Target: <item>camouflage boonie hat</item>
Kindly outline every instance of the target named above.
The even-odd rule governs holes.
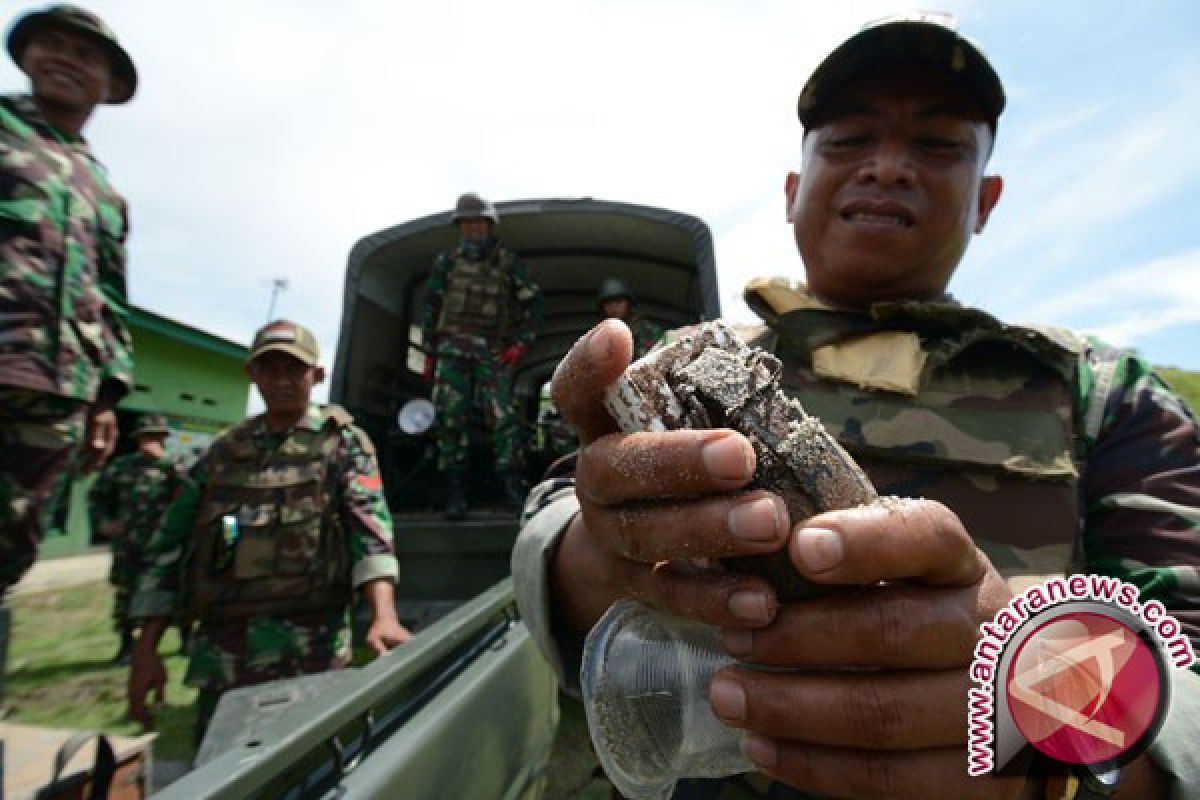
[[[498,214],[492,204],[475,193],[465,193],[458,198],[452,218],[452,222],[456,223],[468,219],[488,219],[495,225],[498,221]]]
[[[808,79],[799,96],[797,108],[799,119],[807,130],[820,122],[822,112],[845,85],[863,75],[900,66],[919,65],[933,67],[957,77],[975,98],[993,126],[1005,107],[1006,99],[1000,79],[980,49],[956,31],[954,15],[933,12],[888,17],[869,23],[827,55]]]
[[[286,320],[277,320],[266,325],[257,332],[253,341],[247,364],[268,351],[278,351],[288,353],[310,366],[317,365],[319,358],[319,347],[315,336],[306,328],[296,323]]]
[[[170,433],[169,427],[165,416],[161,414],[148,412],[142,414],[134,424],[130,433],[132,436],[136,436],[152,434],[161,434],[165,435]]]
[[[119,43],[114,32],[97,16],[91,12],[73,5],[58,4],[39,11],[31,12],[19,18],[11,28],[7,41],[8,52],[20,69],[24,50],[33,34],[41,28],[49,26],[62,27],[92,37],[105,49],[109,56],[113,76],[123,82],[125,91],[114,94],[103,102],[111,104],[121,104],[127,102],[136,91],[138,79],[133,61]]]

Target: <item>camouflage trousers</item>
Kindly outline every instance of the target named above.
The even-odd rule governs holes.
[[[284,619],[264,616],[201,622],[192,638],[189,663],[184,683],[201,689],[197,699],[196,744],[201,741],[222,693],[230,689],[259,684],[274,680],[342,668],[351,662],[351,633],[346,610],[337,610]]]
[[[70,482],[69,468],[76,446],[84,434],[87,406],[80,400],[15,387],[0,387],[0,596],[14,585],[35,561],[39,545]]]
[[[132,595],[136,590],[138,578],[147,565],[143,563],[144,555],[144,547],[142,542],[133,540],[127,533],[113,539],[111,543],[112,563],[109,575],[109,581],[114,588],[113,622],[115,630],[120,631],[130,624],[129,614]]]
[[[517,427],[512,401],[512,371],[510,367],[495,361],[494,357],[470,358],[438,355],[432,401],[437,411],[436,437],[438,452],[438,467],[441,472],[465,469],[468,461],[471,412],[477,408],[492,431],[496,472],[506,471],[513,464]]]

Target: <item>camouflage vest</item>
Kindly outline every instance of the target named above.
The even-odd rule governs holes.
[[[437,333],[463,334],[493,339],[503,338],[514,315],[512,306],[514,301],[510,288],[511,256],[503,246],[495,245],[485,260],[468,260],[459,246],[451,255],[452,264],[447,276],[442,308],[437,325]]]
[[[219,443],[197,513],[188,570],[188,608],[191,618],[215,620],[261,614],[291,614],[345,608],[352,597],[348,548],[338,515],[331,503],[329,472],[342,429],[353,421],[349,414],[334,405],[323,409],[325,419],[319,430],[296,427],[278,447],[267,451],[256,446],[252,434],[254,419],[235,427]]]
[[[772,305],[748,287],[747,298],[770,326],[751,336],[761,346],[771,346],[784,364],[783,385],[830,431],[868,473],[881,495],[916,496],[938,500],[954,510],[999,571],[1018,586],[1041,576],[1061,573],[1078,562],[1079,500],[1083,439],[1075,402],[1079,343],[1068,331],[1009,326],[980,311],[945,302],[907,302],[876,304],[867,315],[819,307],[809,298],[794,308],[776,298]]]

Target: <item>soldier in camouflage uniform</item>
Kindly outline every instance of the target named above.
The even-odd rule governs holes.
[[[424,294],[422,325],[423,342],[427,343],[426,377],[434,380],[432,400],[437,410],[438,469],[447,477],[449,496],[446,512],[452,520],[465,516],[471,411],[479,410],[492,427],[495,471],[500,476],[506,504],[518,511],[525,493],[517,444],[518,427],[512,402],[512,377],[515,366],[532,345],[543,310],[543,296],[522,261],[495,238],[492,231],[499,218],[493,206],[473,193],[460,196],[452,219],[463,236],[455,249],[437,255]]]
[[[633,356],[635,360],[644,355],[662,340],[664,332],[661,326],[635,312],[636,298],[631,289],[620,279],[608,278],[600,285],[597,301],[602,317],[620,319],[630,328],[633,342]]]
[[[169,620],[178,614],[197,621],[185,683],[198,688],[197,741],[226,689],[338,668],[349,662],[351,642],[348,609],[360,589],[373,615],[365,642],[379,655],[411,637],[397,619],[393,597],[397,572],[391,518],[371,442],[341,407],[311,405],[311,389],[324,378],[315,337],[305,328],[286,320],[266,325],[255,337],[245,371],[263,398],[267,410],[220,435],[194,466],[148,550],[152,563],[140,578],[130,617],[142,624],[130,674],[130,716],[149,727],[154,721],[144,702],[149,690],[161,693],[167,679],[156,647]]]
[[[682,781],[675,797],[1107,797],[1113,789],[1082,768],[1037,763],[1028,773],[972,779],[967,773],[967,671],[980,628],[1012,599],[1013,581],[1065,570],[1111,575],[1139,586],[1142,604],[1157,599],[1178,619],[1194,648],[1200,648],[1200,438],[1194,417],[1136,355],[1066,331],[1009,325],[955,302],[945,291],[973,233],[981,232],[1001,193],[1001,178],[984,174],[1005,96],[999,79],[977,47],[934,18],[878,22],[840,45],[816,69],[800,94],[804,172],[787,176],[786,204],[808,285],[772,280],[751,283],[746,298],[766,324],[745,334],[780,357],[784,387],[837,436],[884,494],[910,499],[790,520],[782,498],[763,490],[743,490],[754,469],[754,452],[741,434],[719,429],[620,434],[600,403],[604,388],[630,363],[631,341],[622,327],[603,322],[574,347],[557,370],[552,396],[584,443],[574,466],[537,485],[511,561],[521,613],[568,691],[577,691],[582,637],[611,603],[625,596],[722,628],[724,647],[739,660],[800,669],[770,672],[729,667],[714,676],[707,697],[720,720],[746,733],[745,753],[765,774],[721,781]],[[1152,747],[1119,771],[1121,797],[1200,797],[1195,741],[1200,741],[1200,674],[1175,674],[1170,717]],[[770,584],[753,575],[670,567],[677,560],[777,552],[785,547],[798,571],[817,584],[854,586],[858,590],[792,604],[780,602]]]
[[[98,468],[113,450],[117,435],[115,404],[129,389],[132,370],[131,339],[126,326],[125,241],[128,227],[125,201],[112,186],[104,169],[80,134],[97,104],[128,102],[137,86],[137,75],[130,58],[104,23],[89,12],[69,6],[56,6],[19,17],[6,39],[9,54],[30,79],[31,94],[0,95],[0,596],[33,564],[46,524],[64,489],[73,452],[84,441],[81,468]]]
[[[115,590],[113,613],[114,627],[120,636],[120,646],[114,662],[123,665],[128,664],[133,645],[133,627],[129,618],[129,604],[138,576],[147,568],[146,545],[161,523],[164,513],[180,486],[183,477],[176,465],[166,453],[165,442],[170,432],[166,419],[162,414],[147,413],[140,416],[130,434],[138,445],[134,452],[115,458],[106,466],[93,486],[89,496],[92,528],[111,544],[112,564],[109,578]]]

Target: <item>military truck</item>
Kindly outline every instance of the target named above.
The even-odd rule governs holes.
[[[329,398],[347,408],[375,442],[395,523],[400,574],[396,603],[402,619],[417,634],[410,643],[363,667],[229,692],[223,700],[193,772],[162,791],[162,799],[389,797],[517,798],[542,796],[558,716],[556,683],[522,622],[513,599],[508,560],[519,522],[502,504],[487,459],[488,437],[482,427],[473,431],[472,496],[467,519],[449,522],[441,513],[445,490],[436,471],[432,433],[412,421],[413,403],[429,397],[419,319],[424,284],[436,254],[458,241],[447,210],[363,237],[349,253],[342,321]],[[538,429],[547,401],[544,389],[561,357],[599,318],[595,296],[604,277],[619,277],[637,292],[638,312],[669,329],[720,315],[712,242],[708,228],[699,218],[659,208],[583,198],[522,200],[498,204],[498,236],[528,264],[545,297],[545,314],[534,346],[517,367],[514,378],[516,412],[523,431],[527,477],[534,482],[550,458]]]

